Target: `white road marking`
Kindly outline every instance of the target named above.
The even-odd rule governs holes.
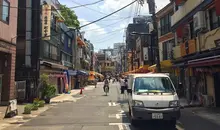
[[[112,102],[108,102],[108,105],[111,106],[116,106],[120,104],[118,103]]]
[[[109,115],[109,118],[113,118],[120,119],[122,117],[127,117],[126,114],[120,114],[122,113],[118,114]]]
[[[119,113],[126,113],[122,110],[119,110]]]
[[[119,130],[131,130],[129,126],[130,126],[130,123],[109,123],[109,125],[117,125],[119,128]],[[125,129],[123,127],[124,125]]]

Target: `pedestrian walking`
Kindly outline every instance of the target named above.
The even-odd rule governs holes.
[[[125,87],[125,83],[123,77],[120,79],[121,92],[121,94],[124,94]]]

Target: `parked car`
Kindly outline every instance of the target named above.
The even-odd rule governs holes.
[[[174,86],[168,75],[164,74],[159,74],[155,73],[153,74],[130,74],[128,77],[128,97],[129,113],[131,118],[131,122],[133,126],[136,126],[138,121],[143,120],[164,120],[169,121],[172,126],[175,127],[176,123],[176,122],[180,117],[181,116],[180,109],[179,99]]]

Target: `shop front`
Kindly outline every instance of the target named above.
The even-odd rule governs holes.
[[[197,96],[199,99],[200,103],[204,106],[213,106],[220,107],[220,91],[219,87],[220,75],[220,56],[218,55],[216,56],[214,56],[192,60],[188,61],[188,66],[192,68],[195,85],[193,87],[192,85],[192,90],[191,90],[193,95],[199,95]]]
[[[41,65],[40,68],[40,75],[44,74],[48,75],[49,79],[49,83],[55,85],[56,87],[57,92],[56,90],[57,95],[58,94],[65,93],[68,91],[68,85],[67,87],[68,81],[66,73],[63,72],[68,69],[68,68],[60,64],[50,62],[46,61],[41,61],[40,64]]]

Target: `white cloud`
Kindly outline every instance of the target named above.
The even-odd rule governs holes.
[[[85,37],[88,39],[94,38],[96,35],[102,35],[106,33],[105,29],[100,27],[100,26],[94,23],[95,24],[88,25],[90,26],[86,26],[80,30],[85,31]],[[84,19],[79,19],[80,25],[84,25],[90,23],[86,20]],[[96,32],[95,34],[94,31],[91,30],[95,30]]]

